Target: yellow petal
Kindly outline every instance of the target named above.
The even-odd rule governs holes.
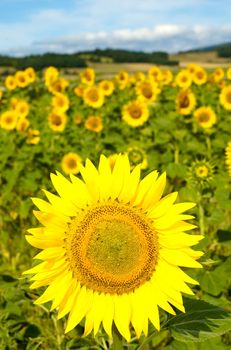
[[[134,196],[137,191],[138,185],[140,181],[140,165],[137,165],[133,170],[131,174],[129,173],[125,179],[123,188],[119,196],[119,200],[125,203],[128,203]]]
[[[178,194],[177,192],[174,192],[170,194],[161,199],[160,201],[153,206],[151,208],[148,212],[147,214],[149,218],[155,219],[162,216],[167,212],[168,212],[169,208],[172,206],[176,199]]]
[[[138,288],[131,294],[132,312],[131,322],[135,330],[136,334],[138,338],[141,336],[142,331],[146,331],[148,321],[148,317],[147,313],[148,313],[147,305],[144,300],[147,300],[148,296],[146,292],[146,288],[145,285],[144,285],[139,288]],[[149,307],[150,309],[150,304]]]
[[[181,274],[177,271],[179,271],[179,267],[167,263],[162,259],[160,259],[160,260],[157,267],[156,268],[155,275],[164,282],[163,283],[162,285],[165,283],[171,286],[175,290],[183,292],[187,294],[192,295],[194,294],[189,287],[185,284]]]
[[[65,254],[65,249],[62,248],[64,247],[49,247],[51,248],[47,248],[42,251],[35,256],[34,259],[47,260],[52,259],[58,257],[60,258],[61,257]]]
[[[62,175],[58,172],[57,171],[57,175],[53,174],[51,174],[51,180],[58,194],[67,201],[69,201],[73,204],[78,208],[82,208],[86,207],[88,199],[89,198],[85,197],[85,193],[84,192],[82,197],[81,195],[82,193],[79,189],[75,183],[75,185],[70,182]],[[81,187],[83,186],[78,186]]]
[[[156,171],[152,171],[152,172],[142,179],[139,184],[136,195],[135,195],[133,200],[132,201],[134,206],[142,205],[141,204],[146,195],[150,190],[150,189],[154,183],[155,183],[158,176],[158,172]]]
[[[192,235],[184,233],[179,233],[171,236],[163,235],[159,235],[159,242],[161,246],[167,248],[171,249],[175,249],[183,247],[192,246],[196,244],[202,239],[205,237],[202,235]]]
[[[111,299],[111,295],[105,294],[105,309],[106,311],[103,316],[103,326],[106,332],[109,336],[110,337],[112,337],[112,324],[114,317],[114,303],[112,297]]]
[[[124,184],[124,177],[127,176],[126,173],[128,174],[128,173],[130,169],[129,161],[127,155],[118,155],[118,157],[116,159],[114,167],[112,173],[112,182],[111,195],[111,199],[113,200],[117,198],[121,192]]]
[[[75,216],[77,212],[76,206],[72,203],[71,202],[57,196],[45,190],[43,190],[47,198],[54,208],[55,211],[58,212],[63,215],[68,216]]]
[[[88,159],[87,158],[85,167],[81,164],[79,164],[79,169],[83,179],[86,184],[87,189],[90,195],[94,202],[97,202],[99,199],[100,192],[99,185],[99,174],[93,163]]]
[[[112,178],[110,165],[108,160],[109,159],[102,155],[101,154],[99,165],[99,179],[100,195],[100,199],[101,201],[105,201],[109,199],[110,195],[110,191],[112,186]]]
[[[34,210],[33,213],[38,220],[45,226],[57,226],[61,228],[62,226],[65,230],[67,222],[70,222],[70,219],[67,217],[60,217],[59,215],[52,213],[48,213]]]
[[[166,184],[166,173],[163,173],[157,180],[157,181],[153,183],[143,200],[142,204],[142,208],[145,210],[146,210],[154,205],[159,201],[163,194],[164,189]]]
[[[47,302],[53,299],[55,294],[59,291],[60,293],[60,289],[62,292],[62,288],[65,282],[68,281],[69,277],[69,275],[66,271],[61,274],[61,272],[58,277],[54,280],[53,281],[45,291],[34,303],[37,304],[42,304]]]
[[[61,302],[60,302],[58,315],[57,318],[59,319],[63,317],[72,309],[73,305],[75,299],[77,294],[79,293],[80,287],[80,283],[77,283],[75,279],[73,279],[70,284],[69,288],[66,293]]]
[[[63,245],[63,241],[62,239],[46,238],[47,239],[41,238],[37,238],[30,235],[26,235],[25,237],[28,242],[33,246],[37,248],[44,249],[51,247],[58,247]]]
[[[130,341],[130,336],[131,338],[129,327],[130,322],[131,318],[131,307],[129,295],[125,294],[121,294],[123,295],[114,295],[115,310],[114,321],[116,326],[118,330],[124,338],[128,341]]]
[[[81,321],[88,311],[88,310],[91,306],[91,304],[93,297],[93,291],[91,290],[86,290],[86,286],[82,286],[84,287],[81,287],[79,293],[77,294],[72,307],[69,315],[65,332],[66,333],[73,329]]]
[[[157,231],[162,234],[171,235],[176,234],[181,232],[195,229],[197,226],[191,224],[183,221],[178,221],[180,222],[175,222],[175,223],[166,229],[166,228],[159,227]]]
[[[202,265],[198,262],[196,261],[183,251],[167,249],[168,248],[164,248],[160,249],[159,253],[162,258],[171,264],[181,266],[187,267],[202,268]]]
[[[162,229],[168,229],[174,225],[175,223],[186,220],[194,219],[194,216],[181,214],[182,215],[174,214],[170,208],[170,211],[161,217],[156,219],[155,219],[154,223],[155,227],[158,231],[158,229],[164,230]]]
[[[150,283],[150,286],[151,294],[158,305],[164,310],[171,314],[175,315],[175,311],[172,308],[167,301],[168,298],[167,297],[161,290],[158,285],[157,281],[152,278],[146,283]]]

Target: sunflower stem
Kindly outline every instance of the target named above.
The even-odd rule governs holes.
[[[146,337],[146,339],[134,350],[141,350],[146,348],[146,346],[152,339],[157,333],[157,331],[154,331],[154,332],[149,335],[151,336]]]
[[[201,203],[201,201],[198,205],[199,215],[199,220],[200,234],[203,235],[205,234],[204,219],[204,209]]]
[[[178,164],[179,162],[179,149],[177,145],[175,145],[174,154],[174,160],[175,164]]]
[[[117,327],[113,324],[112,329],[112,335],[113,339],[112,350],[122,350],[124,349],[121,335],[120,334],[118,331]]]
[[[206,138],[207,150],[208,159],[211,159],[211,144],[210,135],[206,134]]]

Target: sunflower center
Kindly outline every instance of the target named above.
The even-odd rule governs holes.
[[[94,89],[90,90],[88,96],[91,101],[96,102],[98,101],[99,97],[97,90],[92,90]]]
[[[199,115],[199,122],[204,123],[204,122],[208,122],[210,119],[210,115],[206,113],[202,113],[204,114]]]
[[[180,100],[180,106],[181,108],[185,108],[189,107],[190,101],[188,96],[186,95],[184,95]]]
[[[228,103],[231,103],[231,92],[228,92],[226,96],[226,99]]]
[[[52,118],[52,124],[57,125],[55,126],[60,126],[62,124],[62,120],[60,116],[57,115],[53,115]]]
[[[137,107],[135,106],[130,109],[130,114],[133,119],[139,119],[141,117],[142,113],[142,111]]]
[[[76,168],[77,164],[76,165],[76,160],[72,158],[71,157],[68,161],[68,166],[71,170],[72,169]]]
[[[146,218],[143,213],[129,206],[116,202],[108,202],[108,203],[85,210],[70,223],[68,232],[66,232],[66,247],[67,255],[73,275],[85,286],[99,292],[114,294],[121,294],[131,292],[151,278],[158,259],[158,240],[157,235],[153,229],[151,221]]]
[[[146,97],[148,99],[152,98],[153,94],[151,88],[149,86],[145,86],[143,89],[143,93],[144,97]]]

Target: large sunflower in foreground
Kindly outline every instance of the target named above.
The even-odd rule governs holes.
[[[71,174],[71,183],[59,173],[50,175],[58,196],[45,191],[49,202],[36,198],[32,200],[40,211],[35,211],[35,215],[43,226],[29,230],[30,235],[25,236],[29,243],[35,247],[43,249],[35,258],[44,261],[24,273],[34,274],[32,288],[49,285],[45,292],[35,301],[36,305],[52,301],[51,310],[58,308],[58,319],[69,313],[66,332],[71,330],[85,318],[85,328],[84,335],[88,335],[92,330],[97,333],[101,324],[110,337],[113,321],[123,337],[130,341],[130,323],[138,336],[148,332],[148,319],[158,329],[160,328],[158,306],[170,313],[175,313],[171,305],[184,312],[181,292],[193,294],[187,283],[197,284],[197,282],[188,276],[179,266],[200,268],[201,264],[196,261],[203,253],[189,248],[203,238],[201,235],[190,235],[183,232],[193,229],[194,225],[184,222],[193,216],[181,214],[195,205],[191,203],[174,204],[177,197],[176,191],[161,199],[166,183],[165,173],[158,177],[158,173],[154,170],[141,181],[139,165],[131,173],[128,156],[118,154],[112,171],[108,159],[101,155],[98,169],[87,159],[85,167],[79,164],[79,168],[83,181]]]

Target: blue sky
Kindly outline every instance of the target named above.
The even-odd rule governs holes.
[[[110,47],[150,51],[159,50],[165,50],[169,52],[174,52],[218,43],[231,41],[231,24],[230,20],[231,6],[231,0],[95,0],[0,0],[0,53],[16,55],[22,55],[47,52],[75,52],[81,50]]]

